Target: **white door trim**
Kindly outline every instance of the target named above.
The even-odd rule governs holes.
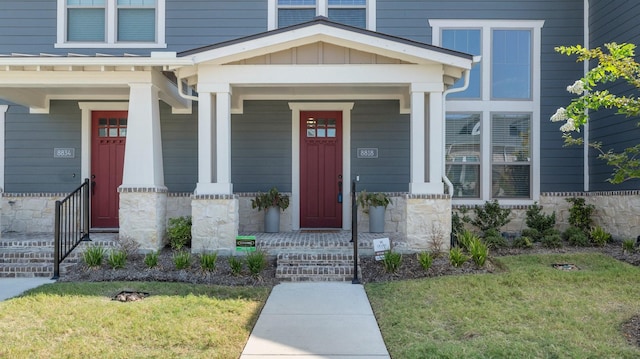
[[[354,102],[324,102],[320,103],[304,102],[290,102],[289,107],[292,111],[292,196],[291,200],[292,230],[300,230],[300,119],[300,111],[342,111],[342,120],[343,146],[342,150],[343,156],[343,167],[342,171],[343,179],[343,212],[342,225],[343,230],[347,230],[351,229],[351,204],[350,196],[346,193],[350,193],[351,173],[350,169],[351,139],[351,111],[354,105]]]

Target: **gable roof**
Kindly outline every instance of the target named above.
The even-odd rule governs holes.
[[[319,16],[310,21],[286,27],[218,43],[181,52],[177,54],[177,58],[192,57],[195,64],[206,62],[217,64],[228,63],[283,50],[320,41],[325,42],[401,60],[406,62],[419,64],[430,63],[440,63],[465,69],[469,69],[473,60],[472,55],[424,43],[334,22],[323,16]]]

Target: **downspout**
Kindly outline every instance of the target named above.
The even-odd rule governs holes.
[[[442,109],[442,114],[445,125],[444,127],[445,129],[442,134],[442,142],[445,147],[443,153],[446,154],[446,98],[448,94],[460,92],[464,91],[468,88],[470,80],[470,69],[465,71],[463,76],[464,78],[464,82],[462,87],[456,88],[451,88],[443,92]],[[449,195],[453,197],[454,192],[453,185],[449,178],[446,175],[446,160],[443,159],[442,164],[442,177],[443,181],[447,186]],[[472,65],[481,62],[481,56],[474,56],[473,58]]]
[[[185,99],[194,101],[198,101],[198,97],[185,94],[183,91],[183,81],[182,83],[183,78],[177,77],[176,76],[177,80],[178,92],[181,97]]]

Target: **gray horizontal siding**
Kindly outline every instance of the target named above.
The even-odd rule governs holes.
[[[356,101],[352,113],[352,145],[351,150],[352,176],[360,175],[358,190],[394,192],[407,192],[410,179],[410,116],[399,114],[399,101]],[[378,158],[368,159],[357,158],[357,148],[378,148]]]
[[[197,102],[194,102],[193,114],[185,115],[180,115],[172,114],[169,106],[161,101],[161,129],[163,158],[164,178],[165,184],[170,192],[193,192],[196,186],[198,173],[198,167],[197,114]]]
[[[232,181],[234,185],[234,192],[249,192],[266,191],[275,186],[281,191],[290,193],[292,172],[291,141],[292,132],[291,119],[291,112],[286,101],[244,101],[244,115],[232,115]]]
[[[634,1],[591,0],[590,5],[590,37],[591,47],[598,47],[610,42],[640,44],[640,27],[638,27],[638,19],[640,15],[640,2]],[[620,151],[627,147],[636,145],[640,136],[640,130],[637,125],[640,118],[628,118],[615,114],[609,110],[601,110],[591,113],[590,135],[592,141],[602,142],[604,150],[612,149],[616,151]],[[598,152],[591,150],[592,156],[590,160],[590,189],[595,191],[616,190],[626,190],[637,189],[640,185],[640,180],[631,180],[618,185],[613,185],[606,181],[611,176],[613,169],[603,161],[596,158]],[[623,83],[608,87],[613,93],[622,94],[629,90]]]
[[[71,191],[81,182],[80,173],[81,114],[77,103],[72,101],[52,101],[49,115],[30,115],[27,109],[19,106],[10,106],[6,116],[5,137],[5,192],[21,193],[50,192],[58,193]],[[75,148],[75,159],[57,159],[53,157],[54,148]]]
[[[377,0],[378,12],[377,26],[379,31],[428,43],[432,42],[432,30],[428,25],[428,19],[544,20],[541,49],[541,159],[541,191],[579,191],[583,189],[583,160],[581,148],[564,148],[559,129],[560,124],[550,123],[548,119],[559,107],[568,105],[572,97],[564,89],[582,75],[582,64],[576,64],[574,59],[555,53],[554,46],[580,44],[583,40],[583,0],[533,0],[455,1],[419,0]]]
[[[46,53],[58,54],[75,53],[93,55],[98,52],[108,54],[121,55],[125,53],[144,55],[149,55],[151,51],[183,51],[265,31],[267,27],[267,0],[166,0],[166,49],[141,49],[125,48],[111,49],[55,48],[57,29],[57,0],[0,0],[0,54],[21,53],[33,54]]]

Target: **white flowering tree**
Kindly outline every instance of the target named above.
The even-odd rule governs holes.
[[[567,88],[569,92],[578,95],[566,108],[559,108],[551,118],[551,122],[564,122],[560,128],[563,133],[563,137],[566,145],[582,144],[584,140],[573,136],[588,122],[588,111],[595,111],[602,108],[613,109],[619,114],[629,117],[635,117],[640,115],[640,99],[636,96],[640,88],[640,65],[634,59],[636,46],[632,44],[622,44],[610,43],[604,45],[606,52],[599,48],[589,50],[579,45],[567,47],[562,46],[555,48],[557,52],[568,55],[577,55],[577,61],[597,61],[594,67],[583,77]],[[603,159],[614,168],[612,175],[608,180],[612,183],[620,183],[633,178],[640,178],[640,144],[626,148],[619,153],[612,150],[603,151],[601,142],[588,144],[600,152],[599,158]],[[624,81],[633,87],[624,95],[615,95],[600,85],[614,82],[619,80]]]

